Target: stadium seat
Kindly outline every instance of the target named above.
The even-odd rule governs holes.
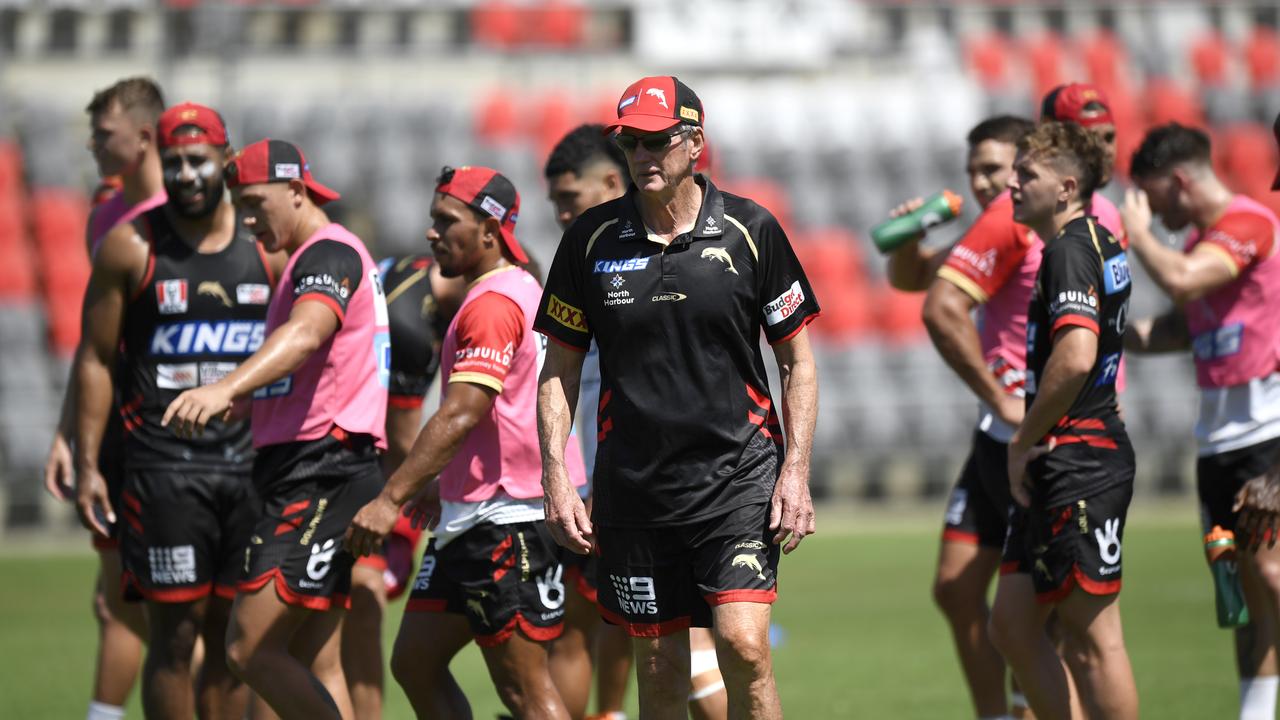
[[[0,247],[0,298],[6,302],[18,300],[29,300],[35,298],[37,288],[34,259],[30,249],[24,241],[16,243],[8,243]]]
[[[1244,57],[1251,87],[1256,90],[1271,90],[1280,85],[1280,36],[1275,29],[1258,24],[1252,29],[1244,45]]]
[[[526,113],[526,131],[539,156],[545,156],[560,139],[580,121],[581,115],[574,106],[568,94],[560,90],[552,90],[531,101],[533,111]]]
[[[843,228],[829,228],[800,233],[792,242],[793,248],[807,276],[822,309],[822,317],[812,325],[813,332],[827,340],[841,346],[860,340],[874,327],[873,309],[874,299],[869,292],[861,256],[861,240]]]
[[[586,10],[578,2],[566,2],[562,0],[545,0],[540,5],[527,11],[528,21],[525,25],[525,41],[530,44],[554,49],[572,49],[582,43],[587,14]]]
[[[1067,61],[1065,45],[1059,33],[1046,31],[1034,35],[1025,42],[1023,48],[1030,71],[1034,97],[1041,97],[1055,87],[1067,81],[1064,69]]]
[[[1229,73],[1231,62],[1230,50],[1226,40],[1220,31],[1212,30],[1193,41],[1189,54],[1189,61],[1200,87],[1221,87],[1229,82]]]
[[[737,178],[730,180],[725,179],[718,182],[722,190],[749,198],[772,213],[786,232],[790,233],[793,227],[791,205],[786,189],[770,178],[757,177],[753,178]]]
[[[1087,81],[1100,86],[1110,94],[1110,89],[1122,85],[1129,69],[1128,54],[1121,40],[1113,33],[1103,28],[1097,28],[1077,40],[1077,46],[1085,71]]]
[[[511,89],[496,89],[483,96],[474,107],[473,126],[476,136],[481,142],[491,145],[498,145],[513,142],[519,137],[520,125],[520,116],[517,110],[517,102]]]
[[[517,46],[523,38],[525,18],[521,8],[502,0],[485,0],[476,5],[471,11],[469,16],[472,39],[479,44],[495,49],[508,50]]]
[[[89,211],[88,200],[83,193],[60,188],[37,188],[32,193],[29,205],[30,218],[34,237],[43,259],[57,259],[65,252],[77,251],[83,256],[84,236]]]
[[[972,37],[966,40],[964,47],[966,64],[985,89],[996,92],[1003,92],[1007,90],[1014,47],[1007,37],[1003,33],[991,32]]]
[[[921,317],[924,300],[924,294],[900,292],[886,285],[877,285],[872,295],[876,324],[882,338],[890,346],[916,345],[926,340],[926,332]]]
[[[1252,196],[1265,202],[1271,194],[1270,186],[1275,176],[1277,164],[1277,150],[1275,140],[1269,128],[1257,123],[1239,123],[1222,129],[1216,135],[1214,144],[1218,162],[1216,166],[1232,189]]]
[[[16,198],[22,191],[22,164],[21,149],[17,143],[5,139],[0,141],[0,200],[7,198]]]
[[[1158,126],[1172,122],[1176,122],[1187,126],[1198,127],[1205,125],[1204,113],[1196,97],[1172,79],[1163,77],[1149,79],[1145,88],[1143,105],[1149,110],[1147,121],[1149,126]]]

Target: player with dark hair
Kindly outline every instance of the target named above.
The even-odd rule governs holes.
[[[1134,155],[1130,172],[1138,188],[1127,192],[1123,211],[1133,250],[1154,282],[1173,300],[1174,307],[1161,316],[1133,321],[1126,336],[1127,349],[1138,352],[1192,351],[1201,398],[1196,434],[1198,444],[1197,487],[1206,535],[1216,529],[1237,532],[1236,498],[1246,482],[1263,474],[1280,459],[1280,260],[1276,257],[1280,223],[1269,207],[1232,191],[1214,174],[1208,134],[1174,123],[1151,129]],[[1240,685],[1241,718],[1274,717],[1278,684],[1275,649],[1280,618],[1280,580],[1271,569],[1280,561],[1280,549],[1260,546],[1255,538],[1240,538],[1256,550],[1239,554],[1238,571],[1251,621],[1237,630],[1235,639]],[[1163,245],[1150,230],[1153,214],[1172,232],[1192,227],[1182,250]]]
[[[991,619],[991,638],[1012,669],[1038,718],[1091,717],[1136,718],[1137,694],[1124,644],[1118,602],[1121,580],[1121,546],[1126,515],[1133,488],[1134,455],[1118,411],[1116,387],[1131,280],[1123,244],[1088,213],[1091,197],[1107,174],[1108,152],[1096,135],[1076,124],[1049,121],[1020,141],[1011,188],[1015,219],[1044,239],[1044,251],[1027,317],[1026,412],[1008,445],[1008,477],[1012,496],[1026,511],[1013,517]],[[1045,628],[1051,611],[1070,651],[1060,658]]]
[[[238,366],[260,342],[272,280],[281,265],[280,258],[268,258],[238,226],[234,209],[224,199],[223,163],[230,149],[222,117],[206,106],[184,103],[165,110],[157,125],[157,141],[168,202],[129,223],[115,226],[102,241],[85,301],[83,340],[76,362],[78,388],[77,477],[80,515],[84,524],[105,537],[108,524],[122,519],[121,549],[126,589],[146,600],[150,640],[143,675],[143,701],[148,717],[192,717],[240,717],[248,694],[225,667],[224,642],[232,597],[257,510],[248,470],[253,457],[247,422],[217,422],[200,438],[178,438],[165,429],[162,416],[170,400],[184,390],[213,382]],[[116,506],[96,465],[118,376],[120,414],[124,422],[124,486]],[[203,639],[205,660],[193,693],[191,664],[197,637]],[[112,372],[122,355],[126,366],[117,374]]]

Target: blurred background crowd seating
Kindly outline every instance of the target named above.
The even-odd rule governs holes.
[[[66,512],[44,498],[39,479],[69,362],[79,335],[79,308],[89,269],[82,247],[89,192],[96,183],[84,107],[94,91],[128,75],[148,74],[160,81],[170,102],[192,100],[213,105],[226,116],[235,146],[271,135],[302,146],[318,178],[344,193],[334,212],[381,256],[423,249],[433,179],[442,165],[489,164],[511,177],[524,197],[518,233],[545,268],[559,239],[540,169],[556,139],[578,123],[611,118],[619,91],[641,74],[678,74],[704,99],[716,183],[759,201],[780,217],[810,275],[825,313],[814,327],[822,386],[813,489],[823,499],[908,499],[936,497],[950,486],[971,434],[975,402],[931,348],[920,321],[921,298],[891,291],[866,232],[897,202],[948,187],[964,192],[965,133],[977,120],[1000,111],[1034,116],[1040,95],[1062,81],[1096,82],[1110,96],[1119,131],[1119,169],[1106,195],[1121,200],[1129,155],[1149,126],[1173,120],[1211,129],[1218,168],[1230,186],[1280,210],[1280,195],[1268,191],[1278,160],[1269,122],[1280,110],[1280,3],[926,2],[855,0],[434,0],[235,0],[0,0],[0,528],[68,521]],[[1131,358],[1124,408],[1139,454],[1139,492],[1189,492],[1196,396],[1188,358]],[[1138,271],[1131,313],[1155,313],[1167,304]],[[930,242],[949,243],[977,213],[970,200],[962,220],[933,233]]]

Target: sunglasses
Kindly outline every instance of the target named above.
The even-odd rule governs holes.
[[[666,132],[654,133],[641,136],[621,133],[613,136],[614,143],[626,153],[633,153],[639,146],[651,153],[661,152],[671,145],[672,138],[685,135],[694,129],[687,126],[672,132]]]

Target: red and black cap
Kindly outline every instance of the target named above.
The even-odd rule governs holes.
[[[628,87],[620,97],[617,107],[618,120],[606,126],[606,132],[612,132],[620,128],[631,128],[647,132],[656,132],[668,129],[679,123],[701,127],[705,119],[701,102],[691,89],[674,76],[653,76],[640,79]]]
[[[455,168],[445,166],[437,180],[436,192],[452,196],[479,212],[497,219],[500,223],[503,241],[513,257],[519,264],[528,264],[529,258],[515,237],[515,228],[520,206],[520,198],[513,184],[502,174],[490,168],[475,166],[466,166]]]
[[[1273,133],[1276,139],[1277,145],[1280,145],[1280,113],[1278,113],[1273,124]],[[1279,170],[1271,188],[1273,191],[1280,190],[1280,170]]]
[[[264,183],[287,182],[294,179],[301,180],[307,188],[308,194],[316,205],[321,205],[340,198],[339,193],[316,181],[310,172],[308,164],[301,150],[292,144],[281,140],[264,139],[243,148],[227,164],[224,175],[228,188]]]
[[[186,102],[171,107],[164,111],[157,124],[158,143],[161,147],[183,145],[206,144],[221,147],[228,145],[228,134],[222,117],[214,110],[206,106],[190,102]],[[178,134],[179,129],[193,128],[197,132],[185,132]]]
[[[1056,87],[1044,97],[1041,108],[1041,121],[1075,122],[1085,128],[1106,124],[1115,124],[1109,102],[1104,92],[1095,85],[1083,83],[1071,83]]]

